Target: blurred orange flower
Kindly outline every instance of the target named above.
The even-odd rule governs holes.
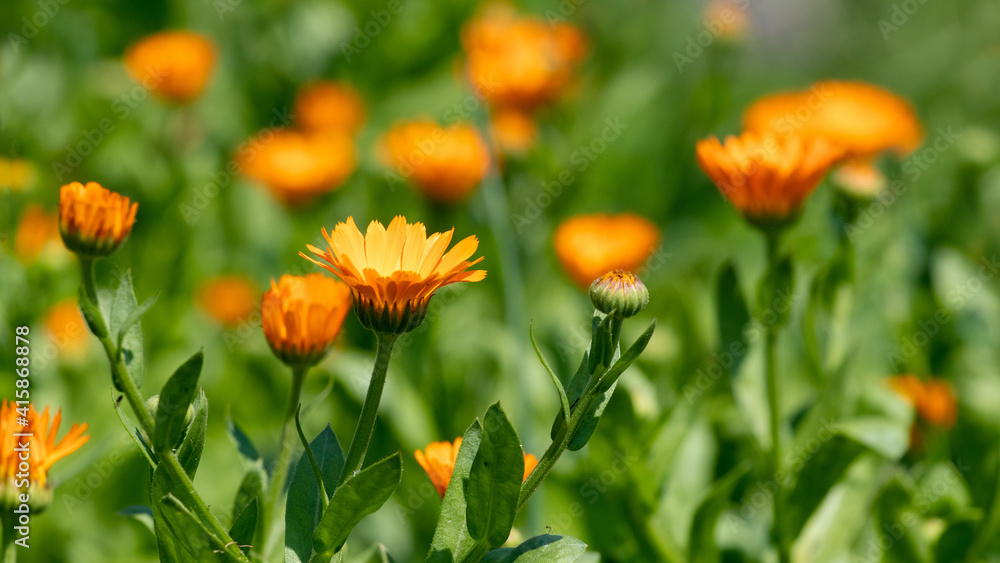
[[[0,492],[0,497],[9,498],[8,491],[23,490],[28,487],[21,485],[23,479],[17,476],[20,459],[14,448],[27,443],[31,459],[29,466],[27,481],[30,486],[36,486],[44,491],[47,486],[48,473],[53,464],[80,448],[90,438],[84,434],[88,424],[73,424],[64,437],[57,442],[56,438],[61,422],[61,409],[57,411],[50,425],[50,414],[47,406],[40,415],[31,404],[27,406],[27,417],[17,411],[17,405],[4,399],[0,411]],[[32,437],[15,437],[14,433],[32,434]],[[22,424],[26,419],[27,425]]]
[[[60,351],[60,352],[70,356],[80,355],[90,344],[89,332],[87,328],[76,299],[67,299],[51,307],[44,316],[43,323],[50,338]]]
[[[478,17],[465,25],[462,32],[462,43],[467,57],[466,74],[477,94],[495,105],[525,109],[531,109],[555,99],[564,91],[572,76],[572,72],[584,56],[586,49],[584,36],[576,27],[563,23],[549,23],[537,17],[520,17],[509,4],[495,3],[486,6]]]
[[[332,232],[322,229],[322,233],[329,246],[326,251],[309,244],[308,249],[321,260],[317,260],[300,252],[301,256],[330,271],[351,287],[356,312],[363,325],[376,332],[401,334],[417,327],[424,318],[428,301],[437,289],[457,282],[476,282],[485,278],[486,270],[467,270],[483,259],[467,260],[477,251],[478,239],[474,236],[466,237],[445,253],[455,229],[427,236],[424,223],[408,224],[404,216],[395,216],[387,230],[379,221],[371,221],[364,237],[350,216],[345,223],[338,223]]]
[[[863,82],[823,81],[815,84],[808,90],[773,94],[759,99],[746,109],[743,116],[744,128],[749,131],[785,136],[793,135],[808,139],[823,138],[845,149],[845,157],[851,159],[871,159],[885,151],[893,151],[903,157],[919,147],[923,136],[922,127],[913,109],[904,99],[880,87]]]
[[[344,284],[321,274],[317,273],[304,276],[283,275],[276,284],[272,279],[270,289],[264,293],[261,307],[262,327],[266,340],[277,357],[290,366],[313,366],[323,358],[339,333],[351,303],[350,289]]]
[[[947,381],[933,378],[923,381],[913,375],[897,375],[889,379],[889,385],[914,407],[921,419],[933,425],[949,430],[954,424],[957,417],[957,401],[951,386]]]
[[[294,114],[298,126],[304,131],[331,131],[352,134],[360,128],[364,120],[364,108],[362,100],[355,90],[347,85],[329,81],[319,81],[308,85],[300,90],[296,97],[294,105]]]
[[[712,0],[704,9],[704,20],[712,34],[724,40],[736,40],[744,36],[749,26],[748,7],[746,2],[741,3],[734,0]]]
[[[14,191],[20,191],[27,190],[33,187],[35,181],[36,173],[34,165],[29,161],[21,159],[9,159],[0,157],[0,188],[8,188]]]
[[[574,216],[560,224],[555,233],[554,244],[557,257],[571,278],[583,289],[589,289],[594,280],[613,270],[622,270],[633,272],[639,269],[659,245],[660,231],[650,220],[635,214],[623,213],[618,215],[598,214]]]
[[[201,308],[210,316],[220,323],[228,327],[234,327],[247,320],[257,309],[258,288],[251,281],[242,276],[222,276],[210,279],[200,287],[198,300]]]
[[[124,58],[126,68],[135,81],[165,101],[182,104],[189,102],[198,96],[203,90],[215,66],[217,55],[215,46],[209,39],[199,34],[188,31],[165,31],[145,37],[129,47]]]
[[[255,144],[252,150],[240,151],[237,157],[238,165],[247,176],[259,181],[269,189],[273,195],[288,205],[297,205],[338,188],[355,169],[356,163],[354,143],[347,134],[330,132],[316,133],[305,133],[289,130],[279,129],[260,135],[260,142]]]
[[[513,154],[524,154],[535,144],[538,132],[537,127],[531,116],[524,112],[516,109],[498,108],[493,114],[491,119],[493,136],[496,144],[505,152]]]
[[[16,254],[24,263],[29,264],[35,261],[46,247],[59,240],[59,228],[58,215],[54,213],[47,213],[40,205],[30,205],[25,208],[15,235],[14,246]]]
[[[430,443],[423,451],[419,450],[415,451],[415,457],[419,465],[424,469],[441,498],[445,495],[448,486],[453,473],[459,451],[463,440],[459,437],[452,442],[443,441]],[[537,458],[531,454],[524,454],[524,475],[523,480],[525,480],[538,463]]]
[[[475,128],[469,125],[455,124],[444,128],[429,120],[420,120],[396,125],[385,136],[379,146],[380,157],[386,163],[394,167],[400,175],[408,179],[429,198],[441,202],[455,202],[468,196],[481,181],[489,169],[490,155],[486,145]]]
[[[129,235],[135,222],[138,203],[130,203],[130,199],[106,189],[96,182],[89,182],[85,185],[78,182],[73,182],[60,188],[59,230],[66,247],[75,252],[90,256],[105,256],[115,251]]]
[[[698,164],[728,200],[752,222],[780,222],[795,217],[806,197],[810,195],[829,170],[844,154],[843,150],[822,139],[805,139],[798,137],[779,138],[769,134],[763,135],[747,132],[738,137],[727,137],[724,144],[714,137],[698,141],[696,151]]]

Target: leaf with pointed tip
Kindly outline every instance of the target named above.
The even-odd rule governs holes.
[[[301,561],[309,561],[313,547],[313,536],[323,514],[323,498],[313,468],[305,451],[296,464],[288,491],[285,518],[285,534],[286,562],[290,551]],[[344,464],[344,453],[331,427],[327,425],[308,446],[312,452],[323,478],[324,489],[328,491],[336,489],[338,479]]]
[[[156,414],[156,420],[153,439],[154,452],[169,452],[179,441],[185,429],[185,422],[189,407],[195,398],[198,390],[198,383],[203,363],[203,353],[199,351],[177,369],[164,386],[160,394]]]
[[[586,544],[580,540],[567,536],[546,534],[530,538],[515,548],[498,549],[487,553],[481,563],[574,563],[580,559],[586,551]]]
[[[471,538],[485,542],[491,547],[502,545],[509,536],[517,509],[517,504],[524,473],[524,454],[517,434],[499,403],[494,403],[484,415],[482,439],[470,471],[466,497],[467,501],[467,525]]]
[[[226,418],[227,430],[242,459],[250,465],[262,460],[258,451],[254,446],[251,440],[246,433],[235,423],[227,409]]]
[[[128,372],[137,387],[141,386],[144,374],[144,363],[143,340],[141,324],[138,318],[129,321],[135,312],[139,308],[134,289],[130,270],[126,270],[122,275],[117,289],[113,295],[109,318],[109,329],[118,344],[118,352]],[[120,329],[125,326],[125,330]]]
[[[183,503],[172,494],[168,492],[160,501],[165,522],[181,547],[198,561],[208,561],[217,559],[212,555],[212,550],[224,550],[224,544],[207,529],[202,522],[197,519]]]
[[[122,402],[122,395],[116,390],[112,390],[112,399],[115,411],[122,425],[135,443],[149,464],[150,468],[155,468],[157,464],[156,457],[150,446],[143,436],[138,424],[126,410]]]
[[[199,389],[198,394],[193,404],[194,408],[194,416],[177,451],[178,460],[190,478],[194,479],[205,446],[208,420],[208,401],[203,389]]]
[[[234,521],[229,531],[229,535],[237,544],[241,550],[252,544],[258,521],[258,499],[254,498],[239,514]]]
[[[566,392],[561,381],[551,368],[539,349],[533,334],[533,324],[529,328],[529,336],[535,352],[540,362],[550,377],[559,396],[561,408],[560,412],[564,424],[568,424],[570,415],[570,406]]]
[[[656,321],[654,318],[647,328],[640,336],[612,366],[602,377],[600,383],[597,387],[597,392],[605,392],[614,384],[615,384],[622,373],[636,361],[645,349],[653,335],[656,325]]]
[[[431,563],[450,563],[458,561],[474,548],[476,541],[469,535],[466,521],[467,503],[465,492],[470,472],[482,438],[482,426],[477,418],[464,433],[450,482],[444,496],[439,517],[427,561]]]

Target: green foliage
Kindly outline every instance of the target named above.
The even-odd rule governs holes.
[[[495,548],[507,540],[516,514],[518,497],[524,472],[523,453],[518,436],[498,402],[489,408],[484,416],[482,437],[470,470],[465,494],[467,503],[466,518],[469,533],[472,538]]]

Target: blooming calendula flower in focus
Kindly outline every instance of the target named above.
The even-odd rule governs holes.
[[[932,378],[924,381],[913,375],[906,374],[894,376],[888,380],[888,384],[907,402],[912,405],[920,420],[947,431],[955,424],[957,417],[957,401],[950,384],[946,381]],[[918,449],[923,445],[923,434],[916,420],[911,428],[911,448]]]
[[[496,106],[530,110],[557,98],[566,88],[578,63],[582,60],[586,50],[584,37],[577,28],[561,22],[551,23],[535,17],[520,17],[510,5],[499,3],[488,5],[477,18],[467,23],[462,32],[462,44],[467,57],[466,74],[476,93]]]
[[[299,128],[305,131],[331,131],[352,134],[360,128],[364,120],[364,107],[360,96],[349,86],[329,81],[319,81],[308,85],[299,91],[294,102],[294,113],[296,122]]]
[[[202,92],[214,69],[217,57],[215,45],[207,38],[199,34],[187,31],[166,31],[148,36],[129,47],[124,58],[126,68],[135,81],[164,101],[180,104],[188,103]]]
[[[786,223],[796,218],[804,201],[826,175],[829,169],[843,157],[844,150],[823,139],[783,138],[746,132],[738,137],[727,137],[724,144],[714,137],[698,141],[696,151],[698,164],[728,200],[752,223],[759,226]]]
[[[356,163],[354,143],[347,134],[330,132],[310,133],[279,129],[260,136],[260,140],[239,153],[237,157],[238,163],[245,174],[266,186],[273,195],[288,205],[299,205],[338,188],[355,169]]]
[[[351,304],[351,290],[344,284],[321,274],[316,273],[303,276],[282,275],[277,283],[272,280],[270,289],[264,293],[261,306],[262,327],[266,339],[276,356],[290,366],[308,367],[316,364],[325,356],[340,331]]]
[[[35,262],[46,248],[52,246],[58,246],[61,250],[62,246],[59,242],[59,228],[58,215],[54,213],[48,213],[42,207],[35,205],[30,205],[25,208],[15,234],[14,243],[14,249],[16,254],[21,261],[27,264]]]
[[[0,188],[8,188],[14,191],[23,191],[31,189],[34,185],[36,176],[35,166],[30,162],[22,159],[14,159],[0,158]]]
[[[428,236],[423,223],[408,224],[404,216],[396,216],[386,229],[379,221],[371,221],[364,236],[350,216],[345,223],[338,223],[331,233],[322,228],[322,233],[329,246],[325,251],[310,244],[308,248],[320,261],[300,252],[300,255],[333,273],[350,286],[354,299],[354,308],[362,324],[368,329],[381,334],[402,334],[418,327],[426,315],[427,305],[436,290],[453,283],[482,281],[486,275],[486,270],[467,270],[484,258],[468,261],[478,247],[478,237],[470,236],[458,242],[451,250],[447,250],[455,229]]]
[[[588,289],[595,280],[613,269],[633,272],[639,269],[659,245],[660,231],[650,220],[635,214],[623,213],[615,215],[602,214],[582,215],[570,218],[559,225],[555,233],[554,242],[556,254],[563,267],[581,289]]]
[[[0,411],[0,504],[11,506],[20,492],[30,491],[34,510],[42,510],[51,500],[52,488],[48,480],[48,473],[53,464],[80,448],[89,438],[85,433],[88,424],[74,424],[62,439],[56,441],[61,419],[61,410],[56,412],[50,423],[50,414],[47,406],[40,415],[31,404],[24,407],[4,399]],[[27,475],[18,467],[22,462],[16,449],[25,445],[30,453]],[[15,437],[15,433],[32,435]]]
[[[443,441],[430,443],[423,451],[419,450],[415,451],[415,457],[419,465],[424,469],[441,498],[444,496],[453,473],[459,451],[463,440],[460,436],[452,442]],[[537,458],[531,454],[524,454],[524,473],[523,480],[525,480],[538,463]]]
[[[394,167],[401,176],[408,179],[429,198],[441,202],[454,202],[467,197],[482,180],[490,166],[490,155],[487,147],[476,129],[470,125],[456,124],[444,128],[429,120],[420,120],[395,126],[384,137],[379,148],[381,159]]]
[[[227,327],[234,327],[247,320],[257,308],[258,289],[251,281],[241,276],[221,276],[209,280],[203,284],[199,291],[198,300],[201,309],[214,319]]]
[[[892,151],[901,156],[906,156],[919,146],[923,137],[922,127],[909,103],[900,97],[880,87],[863,82],[824,81],[814,84],[809,90],[777,93],[758,99],[745,110],[743,117],[744,129],[762,134],[769,133],[778,136],[795,136],[807,139],[823,138],[843,148],[847,159],[856,160],[869,160],[886,151]]]
[[[89,337],[89,331],[80,310],[76,299],[67,299],[51,307],[46,313],[43,319],[43,324],[53,344],[58,348],[60,356],[78,356],[85,350],[92,341]]]
[[[91,257],[107,256],[117,250],[129,235],[135,222],[138,203],[130,203],[129,198],[106,189],[94,181],[84,184],[73,182],[61,187],[60,194],[59,227],[60,234],[66,247],[76,253]]]
[[[535,144],[538,133],[538,128],[531,116],[525,112],[517,109],[499,108],[491,115],[491,130],[494,141],[504,152],[517,155],[524,154]]]

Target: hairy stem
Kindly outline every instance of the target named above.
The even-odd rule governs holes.
[[[391,356],[393,347],[399,335],[392,334],[376,333],[377,346],[376,357],[367,394],[355,433],[352,440],[338,486],[362,469],[365,458],[374,430],[380,401],[386,379],[388,366]]]

